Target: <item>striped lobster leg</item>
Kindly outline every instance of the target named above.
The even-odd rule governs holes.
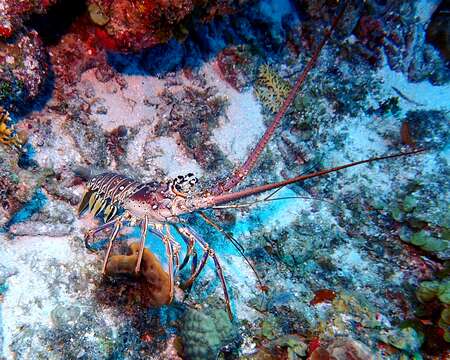
[[[227,312],[231,321],[233,318],[228,291],[224,277],[222,267],[218,258],[214,250],[209,247],[208,243],[204,240],[190,228],[186,226],[176,228],[182,236],[184,236],[191,241],[198,244],[203,249],[204,253],[199,265],[189,279],[183,284],[183,288],[189,288],[199,275],[203,269],[205,265],[208,258],[211,257],[213,260],[215,265],[216,271],[222,285]]]

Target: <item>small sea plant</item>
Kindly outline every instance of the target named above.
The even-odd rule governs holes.
[[[255,88],[256,95],[266,107],[274,113],[278,111],[291,90],[290,84],[280,76],[267,64],[264,64],[259,67],[259,73]]]

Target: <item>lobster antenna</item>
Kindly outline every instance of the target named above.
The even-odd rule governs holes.
[[[330,200],[305,196],[289,196],[273,198],[269,198],[269,196],[265,198],[246,203],[243,203],[231,205],[220,205],[212,207],[210,208],[213,209],[217,210],[224,209],[231,209],[246,208],[254,205],[258,203],[262,203],[267,202],[284,200],[295,199],[299,199],[312,200],[326,202],[332,205],[336,205]]]
[[[230,234],[224,230],[221,226],[216,223],[211,219],[203,212],[199,211],[199,215],[210,225],[225,236],[234,246],[238,251],[245,261],[247,263],[254,273],[261,289],[263,289],[263,284],[261,278],[252,264],[246,256],[244,252],[245,250],[241,244]]]
[[[321,158],[318,162],[317,162],[304,171],[301,175],[306,174],[310,172],[310,170],[314,169],[320,162],[323,158],[323,154]],[[278,188],[264,198],[264,200],[268,200],[271,198],[285,186],[283,186]],[[327,201],[322,199],[317,199],[315,200],[318,200]],[[316,198],[311,197],[310,199],[314,199]],[[308,199],[306,196],[305,199]]]
[[[292,103],[306,80],[309,73],[314,67],[320,55],[322,49],[331,37],[345,11],[347,5],[347,1],[343,1],[341,8],[333,20],[329,28],[326,30],[322,39],[301,73],[269,126],[254,148],[245,162],[240,167],[236,169],[231,177],[224,181],[220,181],[217,186],[213,189],[212,194],[217,196],[228,192],[242,182],[254,167],[263,151]]]
[[[377,161],[411,155],[426,151],[427,150],[423,148],[379,157],[375,157],[346,164],[335,167],[317,171],[313,173],[302,175],[278,182],[258,186],[231,193],[224,194],[216,196],[212,196],[207,207],[212,207],[229,202],[238,200],[247,197],[276,189],[288,185],[304,181],[313,178],[320,177],[351,167],[363,164],[371,163]],[[202,208],[206,206],[201,204]]]

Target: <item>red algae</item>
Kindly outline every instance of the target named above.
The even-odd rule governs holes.
[[[311,305],[314,305],[325,302],[329,302],[333,301],[336,296],[336,292],[332,290],[326,289],[321,289],[315,292],[315,296],[310,302]]]

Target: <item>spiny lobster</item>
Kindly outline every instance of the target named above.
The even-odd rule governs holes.
[[[105,274],[112,247],[124,222],[128,222],[133,226],[138,224],[142,227],[137,260],[135,268],[136,274],[140,271],[145,242],[148,231],[161,239],[165,246],[167,256],[170,285],[169,304],[172,300],[174,292],[174,275],[187,264],[192,256],[192,274],[183,286],[189,288],[203,269],[209,256],[213,259],[223,290],[228,316],[232,319],[229,295],[220,262],[214,250],[190,227],[182,222],[182,215],[198,212],[202,215],[201,210],[211,208],[247,197],[295,183],[334,172],[361,164],[413,154],[423,151],[422,149],[363,160],[269,184],[254,187],[235,192],[229,192],[243,181],[255,165],[260,155],[275,131],[305,80],[308,73],[314,66],[323,47],[330,37],[344,11],[344,4],[293,87],[274,119],[242,166],[235,171],[233,175],[209,191],[196,193],[192,190],[197,181],[193,174],[178,177],[165,183],[153,182],[141,183],[122,175],[111,173],[105,173],[94,177],[88,182],[86,191],[79,206],[80,213],[88,208],[95,215],[103,213],[105,224],[86,232],[85,243],[88,248],[91,239],[98,233],[107,228],[113,228],[103,262],[102,273]],[[180,245],[170,231],[171,225],[176,229],[187,246],[187,252],[181,264],[179,258]],[[194,248],[197,243],[202,248],[203,256],[198,266]],[[203,216],[212,226],[216,225]]]

